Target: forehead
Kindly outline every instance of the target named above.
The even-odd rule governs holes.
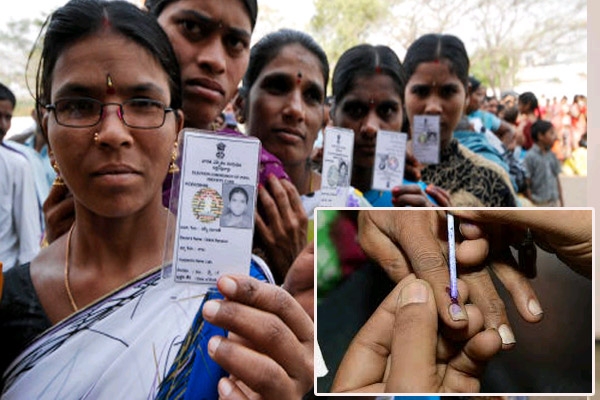
[[[160,64],[148,50],[132,40],[114,32],[105,32],[84,38],[66,48],[58,58],[53,71],[52,80],[52,92],[54,93],[60,86],[68,84],[79,84],[86,87],[95,86],[106,87],[107,75],[111,75],[117,90],[125,85],[135,85],[150,82],[168,92],[168,76]]]
[[[460,81],[456,74],[451,69],[450,65],[444,61],[439,62],[424,62],[418,65],[414,73],[410,76],[409,82],[414,81],[434,81],[439,84],[439,83],[447,81]]]
[[[14,109],[12,104],[9,100],[5,99],[4,100],[0,100],[0,114],[12,114],[13,110]]]
[[[400,89],[397,83],[393,78],[386,74],[374,74],[370,75],[358,75],[353,79],[351,88],[344,97],[361,98],[365,97],[370,98],[375,94],[382,95],[382,94],[388,97],[400,97],[399,89]]]
[[[317,56],[300,44],[295,43],[284,46],[277,54],[262,70],[260,76],[276,72],[283,72],[290,73],[295,75],[299,73],[304,77],[324,86],[324,79],[320,61]]]
[[[175,0],[166,5],[159,16],[159,21],[163,21],[163,16],[168,17],[175,14],[185,13],[187,11],[194,11],[199,13],[208,18],[222,22],[225,26],[233,28],[242,29],[251,33],[252,27],[249,12],[242,0]]]

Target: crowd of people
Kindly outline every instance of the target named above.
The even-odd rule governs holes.
[[[361,44],[346,50],[332,70],[332,95],[327,97],[331,61],[318,43],[307,33],[288,29],[271,32],[249,47],[258,15],[257,0],[146,0],[143,9],[125,1],[71,0],[48,16],[38,40],[40,50],[35,83],[34,131],[4,140],[17,101],[5,82],[0,85],[0,187],[4,201],[0,213],[0,329],[3,338],[0,365],[2,398],[117,398],[125,391],[129,398],[299,398],[312,392],[315,350],[313,343],[314,211],[322,199],[320,164],[312,158],[317,139],[329,124],[354,131],[353,165],[344,165],[349,179],[340,180],[347,206],[478,206],[563,205],[560,186],[561,161],[571,160],[585,144],[585,98],[577,97],[578,111],[568,109],[573,124],[554,126],[554,107],[540,108],[533,93],[522,93],[512,103],[486,98],[481,82],[469,74],[470,61],[463,42],[454,35],[425,34],[410,46],[402,62],[390,47]],[[223,275],[214,287],[180,287],[162,276],[163,266],[170,263],[175,217],[168,200],[177,195],[174,176],[181,171],[177,136],[183,128],[209,130],[221,135],[254,136],[262,142],[256,203],[252,201],[253,186],[231,188],[222,227],[250,228],[254,222],[253,252],[249,276]],[[460,338],[449,335],[458,352],[469,350],[471,365],[459,371],[465,378],[428,388],[432,390],[477,391],[483,365],[500,350],[512,346],[506,315],[490,315],[486,310],[499,299],[487,274],[466,278],[461,304],[449,304],[441,294],[440,274],[431,278],[409,251],[406,270],[393,278],[400,283],[390,296],[416,290],[406,304],[427,302],[449,328],[461,330]],[[423,164],[407,150],[404,183],[387,191],[371,189],[378,131],[413,132],[415,116],[439,116],[439,163]],[[514,282],[514,291],[535,301],[531,288],[505,267],[505,281]],[[575,231],[585,250],[575,266],[587,274],[587,227]],[[437,336],[437,324],[423,326]],[[473,241],[487,241],[476,232]],[[475,306],[463,304],[470,295]],[[532,311],[524,318],[537,319]]]

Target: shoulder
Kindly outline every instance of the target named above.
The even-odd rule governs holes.
[[[0,158],[11,164],[12,167],[15,168],[26,169],[28,162],[25,154],[16,149],[15,145],[22,146],[16,143],[9,145],[2,143],[0,146]]]
[[[471,151],[459,143],[458,148],[465,158],[471,162],[477,167],[486,169],[491,172],[491,176],[495,176],[497,179],[502,181],[507,187],[511,188],[512,193],[512,185],[510,181],[510,177],[504,168],[496,163],[485,158]]]

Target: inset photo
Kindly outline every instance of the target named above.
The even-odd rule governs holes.
[[[509,398],[545,394],[584,397],[592,394],[594,374],[594,327],[593,230],[594,210],[590,208],[406,208],[317,209],[315,213],[316,289],[315,390],[317,394],[346,393],[368,393],[376,396],[413,394],[437,396],[441,393],[459,393],[481,396],[491,395]]]
[[[254,187],[250,185],[241,185],[224,183],[222,191],[224,202],[224,208],[220,220],[220,226],[224,228],[231,228],[252,229],[254,206],[253,202],[254,196]]]

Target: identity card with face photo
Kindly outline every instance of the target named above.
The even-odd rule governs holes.
[[[377,135],[375,154],[375,164],[373,168],[372,189],[384,191],[389,191],[394,187],[403,184],[406,149],[406,145],[408,136],[406,133],[402,133],[390,131],[380,130]]]
[[[322,169],[321,197],[319,206],[324,207],[345,207],[347,200],[350,185],[354,142],[354,132],[353,130],[336,127],[327,127],[324,133],[324,141]]]
[[[260,141],[253,137],[224,136],[213,133],[190,129],[185,129],[181,134],[181,165],[173,259],[173,273],[175,282],[214,284],[220,275],[227,273],[248,274],[250,265],[254,225],[254,213],[257,195],[257,187],[259,168]]]
[[[440,117],[437,115],[416,115],[413,120],[412,141],[414,155],[419,162],[423,164],[438,164],[440,159]]]

